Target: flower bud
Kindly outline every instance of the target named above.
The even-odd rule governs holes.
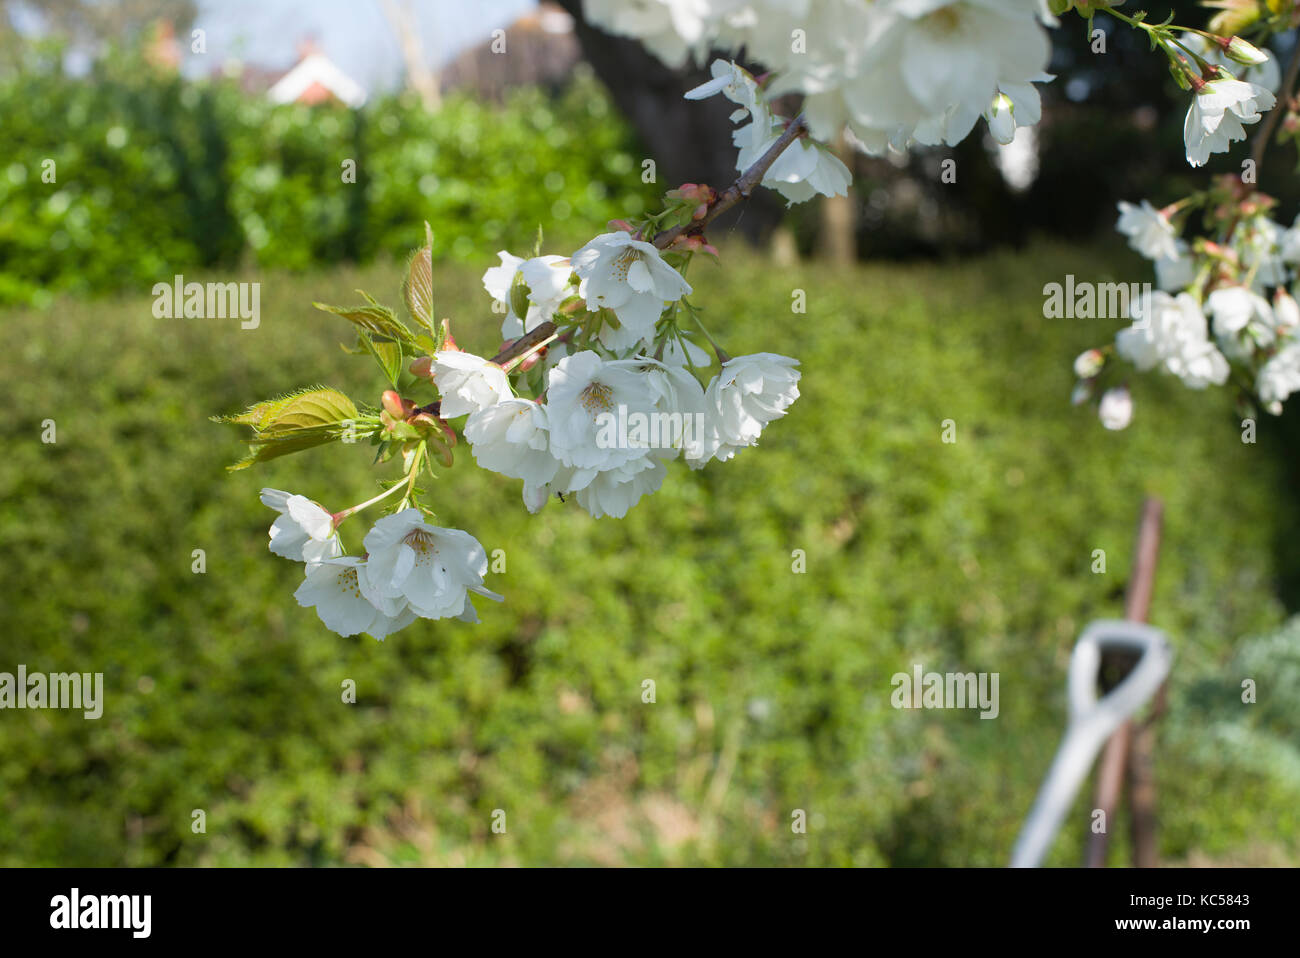
[[[404,421],[407,417],[406,401],[402,399],[398,393],[392,390],[387,390],[382,394],[381,401],[384,410],[393,420]]]
[[[1073,367],[1076,376],[1080,379],[1086,380],[1095,377],[1102,369],[1106,361],[1105,356],[1100,350],[1093,348],[1082,353],[1075,359]]]
[[[1130,392],[1126,387],[1122,386],[1107,390],[1101,397],[1098,413],[1102,424],[1106,429],[1116,431],[1124,429],[1130,424],[1133,413],[1133,404]]]
[[[521,319],[527,316],[530,305],[529,297],[530,291],[520,276],[510,290],[510,308],[513,315]]]
[[[1077,382],[1072,391],[1070,401],[1072,406],[1079,406],[1091,399],[1093,395],[1094,388],[1094,384],[1092,380],[1085,380]]]
[[[400,441],[420,439],[420,434],[418,430],[403,419],[397,418],[389,414],[386,409],[380,412],[380,419],[384,429],[389,435],[391,439]]]
[[[420,412],[410,419],[409,423],[416,428],[420,435],[427,439],[432,438],[443,446],[454,447],[458,441],[458,437],[450,425],[436,416],[428,412]]]
[[[1253,45],[1237,36],[1229,38],[1219,38],[1219,42],[1222,46],[1227,57],[1235,62],[1250,66],[1257,66],[1267,61],[1268,56]]]
[[[433,362],[432,357],[426,356],[416,358],[411,362],[408,368],[410,373],[418,378],[431,379]]]
[[[441,322],[441,327],[443,335],[443,340],[442,349],[448,351],[460,351],[452,335],[450,328],[450,320],[445,318]]]
[[[1014,107],[1012,102],[1006,94],[1000,92],[994,99],[986,116],[991,134],[998,143],[1006,145],[1012,142],[1015,134]]]
[[[1283,287],[1277,287],[1274,296],[1274,310],[1276,322],[1278,329],[1300,327],[1300,305]]]
[[[445,468],[452,468],[454,461],[453,454],[449,446],[438,437],[431,435],[425,439],[426,448],[430,454],[438,457]]]

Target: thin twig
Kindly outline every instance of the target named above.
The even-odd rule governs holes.
[[[703,218],[658,233],[651,242],[659,249],[666,249],[680,235],[702,233],[707,224],[751,194],[760,183],[777,158],[797,139],[806,134],[808,129],[805,115],[801,113],[789,123],[779,139],[729,187],[715,198]]]
[[[716,196],[703,217],[688,224],[660,232],[650,241],[657,249],[667,249],[678,236],[699,234],[714,219],[751,195],[775,161],[794,141],[808,132],[805,115],[801,114],[790,122],[778,140],[728,188]],[[554,334],[557,328],[555,322],[545,321],[500,351],[490,361],[502,366]]]

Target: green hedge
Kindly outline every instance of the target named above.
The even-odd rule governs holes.
[[[432,492],[444,519],[507,551],[507,573],[489,578],[507,601],[482,609],[483,624],[419,623],[382,642],[334,635],[291,599],[302,569],[268,553],[261,485],[301,491],[337,509],[376,490],[367,449],[306,453],[233,475],[222,469],[242,453],[234,431],[206,420],[292,386],[323,381],[375,402],[382,386],[370,365],[337,349],[349,332],[309,301],[343,302],[360,286],[395,304],[400,270],[391,264],[308,275],[264,274],[259,329],[220,320],[154,320],[147,295],[0,315],[12,345],[0,358],[0,376],[12,393],[0,461],[0,669],[103,670],[108,704],[99,722],[56,711],[0,712],[0,865],[452,863],[1003,864],[1062,733],[1068,652],[1086,621],[1120,614],[1138,507],[1148,492],[1164,497],[1166,523],[1151,619],[1171,634],[1178,651],[1158,755],[1160,842],[1165,859],[1297,854],[1296,628],[1270,642],[1240,642],[1283,621],[1276,539],[1297,527],[1266,421],[1259,445],[1242,445],[1226,394],[1190,392],[1166,377],[1136,380],[1137,419],[1118,435],[1068,403],[1073,355],[1104,338],[1106,324],[1042,320],[1044,278],[1117,268],[1099,251],[1051,248],[953,266],[780,269],[733,249],[692,277],[712,330],[734,354],[774,348],[803,360],[802,397],[754,449],[695,474],[680,466],[621,522],[555,503],[533,518],[519,504],[519,483],[475,469],[466,454]],[[1000,672],[1001,715],[893,710],[890,677],[918,661],[928,669]],[[467,348],[491,349],[498,333],[478,281],[487,253],[476,264],[436,269],[437,304]],[[1083,795],[1050,860],[1076,864],[1089,818]],[[1240,704],[1240,680],[1259,680],[1259,705]],[[808,313],[791,313],[792,288],[807,291]],[[207,834],[191,833],[191,810],[207,811]],[[57,421],[58,443],[40,442],[42,420]],[[491,834],[493,809],[507,811],[507,834]],[[807,835],[790,832],[795,808],[808,813]],[[941,420],[956,420],[957,443],[941,443]],[[357,704],[340,703],[343,680],[357,682]],[[1090,572],[1097,548],[1109,556],[1106,575]],[[792,573],[792,550],[806,551],[807,573]],[[642,704],[643,680],[656,680],[657,702]],[[190,571],[197,548],[206,550],[207,573]]]
[[[423,231],[423,219],[437,222],[436,256],[476,263],[495,249],[531,250],[539,225],[546,225],[550,243],[582,243],[607,220],[641,212],[654,188],[641,183],[638,146],[595,79],[581,69],[563,93],[553,97],[538,90],[519,90],[499,107],[452,95],[434,115],[409,97],[381,96],[356,113],[340,107],[274,106],[263,97],[245,95],[231,79],[189,83],[125,55],[104,57],[88,77],[68,77],[53,60],[33,54],[22,71],[0,77],[0,115],[4,115],[5,148],[0,180],[0,303],[48,303],[52,293],[145,289],[176,274],[239,264],[298,269],[314,264],[403,254]],[[355,162],[355,183],[344,183],[344,161]],[[46,182],[47,160],[53,161],[54,182]]]

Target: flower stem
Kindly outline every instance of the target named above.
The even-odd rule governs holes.
[[[399,506],[399,512],[410,505],[414,490],[415,482],[420,470],[425,452],[425,447],[423,443],[416,447],[413,454],[411,464],[407,475],[406,492]]]
[[[381,501],[403,487],[403,482],[398,482],[375,497],[353,506],[334,515],[334,525],[336,529],[346,519],[352,515],[365,509]]]

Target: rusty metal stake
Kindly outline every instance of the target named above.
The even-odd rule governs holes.
[[[1089,833],[1084,862],[1089,867],[1103,867],[1106,863],[1111,828],[1122,791],[1126,765],[1133,781],[1130,797],[1135,866],[1148,867],[1155,865],[1155,786],[1152,771],[1154,732],[1151,723],[1164,710],[1165,690],[1163,685],[1157,696],[1151,717],[1142,726],[1127,720],[1109,739],[1100,762],[1093,807],[1104,811],[1106,831]],[[1159,499],[1149,496],[1143,503],[1135,549],[1134,567],[1127,590],[1125,616],[1130,621],[1145,623],[1149,614],[1160,542],[1163,507]],[[1103,682],[1117,683],[1133,664],[1133,660],[1114,655],[1102,664]]]

